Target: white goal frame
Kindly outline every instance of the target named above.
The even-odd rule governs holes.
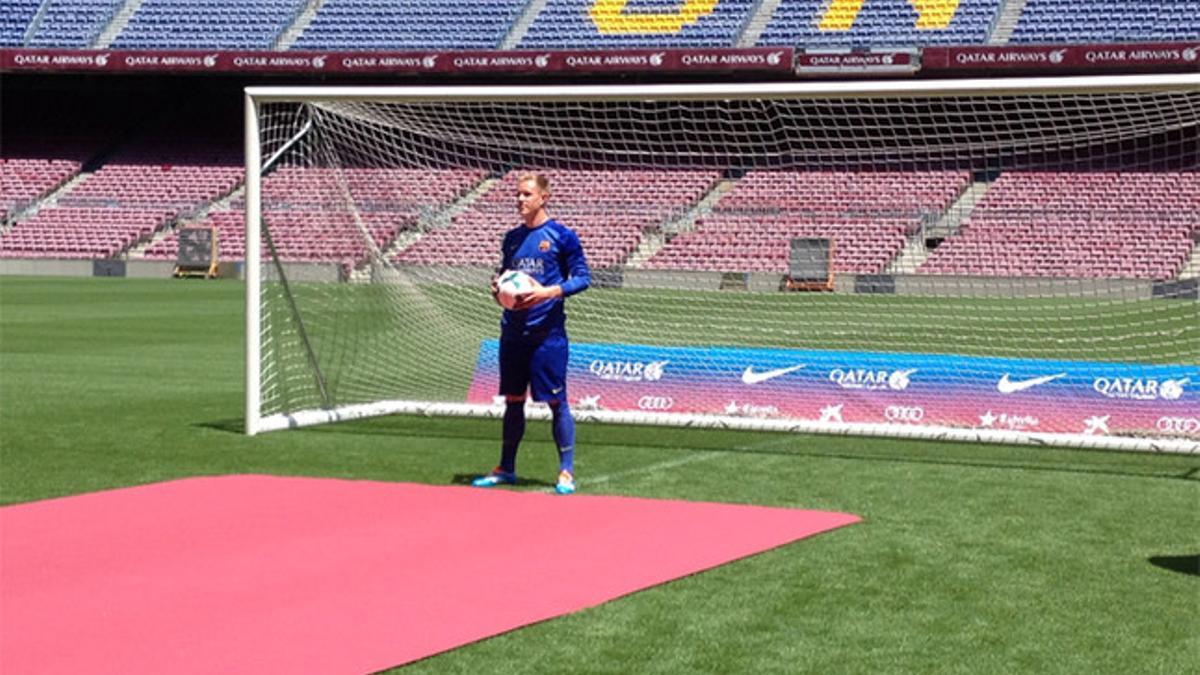
[[[245,434],[249,434],[392,414],[498,417],[504,413],[502,405],[393,400],[262,416],[261,411],[261,380],[260,309],[262,281],[261,219],[262,157],[259,114],[262,104],[337,100],[348,101],[405,102],[438,101],[454,102],[545,101],[704,100],[926,96],[1101,93],[1127,92],[1200,91],[1200,73],[1175,74],[1047,77],[944,80],[887,80],[881,81],[610,85],[418,86],[254,86],[244,89],[245,157]],[[966,442],[983,442],[1159,452],[1200,453],[1200,442],[1188,439],[1141,438],[945,427],[808,421],[731,416],[591,410],[574,410],[579,421],[848,435],[864,435]],[[529,406],[529,417],[549,420],[549,411],[542,406]]]

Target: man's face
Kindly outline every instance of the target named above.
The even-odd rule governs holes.
[[[541,192],[535,180],[526,180],[519,183],[517,191],[518,208],[520,215],[524,218],[530,218],[540,210],[546,202],[546,198],[545,194]]]

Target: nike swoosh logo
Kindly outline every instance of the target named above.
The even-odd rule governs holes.
[[[743,373],[741,378],[743,382],[748,385],[752,385],[770,380],[805,367],[805,363],[804,364],[758,372],[754,371],[753,367],[747,367]]]
[[[1037,377],[1024,380],[1018,380],[1014,381],[1009,379],[1009,374],[1005,373],[997,385],[997,390],[1004,394],[1009,394],[1022,391],[1040,385],[1044,384],[1059,378],[1064,377],[1067,373],[1060,373],[1052,375]]]

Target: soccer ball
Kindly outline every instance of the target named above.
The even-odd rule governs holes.
[[[518,270],[509,270],[502,273],[498,279],[498,298],[501,305],[507,309],[512,309],[515,305],[519,296],[534,290],[536,282],[530,275]]]

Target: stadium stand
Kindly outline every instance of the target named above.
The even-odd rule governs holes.
[[[1131,2],[1124,0],[1091,0],[1082,3],[1074,0],[1029,0],[1021,14],[1009,43],[1062,43],[1184,41],[1200,40],[1200,3],[1195,0],[1163,0],[1155,2]]]
[[[55,159],[0,158],[0,220],[7,221],[10,216],[31,205],[54,190],[80,171],[82,164],[76,160]]]
[[[995,182],[956,233],[936,248],[918,271],[922,273],[1049,277],[1169,279],[1176,277],[1188,259],[1200,233],[1200,174],[1192,172],[1156,173],[1013,173],[1005,173]]]
[[[0,47],[20,47],[24,45],[25,35],[33,20],[41,4],[40,0],[6,0],[3,11],[0,11]]]
[[[498,47],[527,2],[523,0],[402,0],[383,2],[376,0],[327,0],[291,48],[298,49],[493,49]]]
[[[900,2],[885,0],[845,3],[826,0],[795,0],[781,3],[757,43],[763,45],[822,47],[906,47],[932,45],[963,45],[984,43],[1001,7],[999,0],[943,0],[927,3]],[[926,7],[924,15],[918,14],[914,4],[921,4]]]
[[[388,213],[366,213],[355,216],[346,212],[320,212],[275,210],[264,214],[271,229],[272,241],[282,261],[315,261],[351,264],[364,258],[366,251],[358,228],[362,226],[381,250],[387,247],[399,232],[412,226],[416,220],[411,216]],[[219,255],[222,260],[240,261],[245,259],[244,212],[239,209],[213,212],[198,226],[217,228],[219,244]],[[146,249],[142,257],[152,260],[175,260],[178,252],[178,228]]]
[[[71,47],[86,48],[91,46],[114,17],[123,3],[119,0],[73,0],[68,3],[43,3],[45,8],[41,15],[36,29],[30,37],[26,47]]]
[[[139,239],[149,236],[173,215],[169,209],[71,208],[60,207],[41,210],[31,218],[10,229],[0,240],[0,257],[19,258],[99,259],[112,257]]]
[[[751,171],[714,205],[712,213],[697,221],[696,229],[678,234],[644,264],[647,269],[687,269],[732,272],[787,272],[790,240],[795,237],[831,238],[835,244],[835,273],[880,273],[904,246],[908,236],[917,232],[922,223],[937,217],[948,208],[970,180],[969,172],[807,172]]]
[[[550,48],[564,49],[658,47],[732,47],[740,31],[757,3],[753,0],[724,0],[714,4],[710,13],[688,14],[679,2],[631,3],[622,8],[618,14],[609,13],[595,17],[588,14],[594,3],[590,0],[550,0],[531,24],[518,47],[531,49]]]
[[[603,269],[623,262],[639,245],[645,230],[661,227],[664,223],[687,212],[720,177],[717,171],[550,170],[552,196],[548,211],[578,232],[592,268]],[[514,197],[518,173],[510,172],[447,227],[430,231],[395,257],[398,262],[414,264],[496,265],[500,240],[505,232],[519,224]]]
[[[252,3],[229,0],[144,0],[110,46],[119,49],[185,48],[194,49],[269,49],[303,9],[306,3],[302,0],[261,0]],[[363,21],[360,26],[370,26],[371,22]]]
[[[282,259],[290,261],[337,261],[348,266],[360,261],[368,254],[358,227],[365,228],[380,251],[387,249],[398,234],[415,226],[420,218],[430,216],[430,203],[445,206],[466,192],[484,176],[480,170],[443,170],[350,168],[338,171],[318,168],[282,167],[263,180],[263,210],[272,232],[272,240]],[[231,200],[230,209],[213,211],[197,226],[217,228],[222,260],[243,260],[245,253],[244,230],[244,200]],[[148,259],[173,260],[178,252],[177,231],[171,231],[146,249],[143,256]],[[356,214],[347,209],[350,198],[359,210]]]
[[[69,258],[102,258],[114,256],[169,224],[172,219],[196,210],[208,202],[232,191],[241,180],[242,169],[231,162],[223,164],[211,156],[196,157],[182,164],[139,163],[141,152],[134,152],[107,164],[58,196],[53,204],[42,205],[31,217],[16,222],[0,240],[0,257],[26,257]]]
[[[119,12],[128,4],[118,0],[8,0],[0,19],[0,46],[138,49],[277,49],[379,50],[390,49],[593,49],[760,46],[796,46],[804,48],[896,48],[987,43],[1006,4],[1000,0],[782,0],[774,6],[755,0],[707,0],[688,3],[646,0],[604,4],[589,0],[445,0],[326,0],[315,5],[304,0],[143,0],[126,20]],[[1118,0],[1029,0],[1016,17],[1011,37],[998,37],[999,42],[1065,44],[1199,40],[1200,36],[1200,1],[1125,2]],[[99,45],[101,35],[116,36],[109,45]]]

